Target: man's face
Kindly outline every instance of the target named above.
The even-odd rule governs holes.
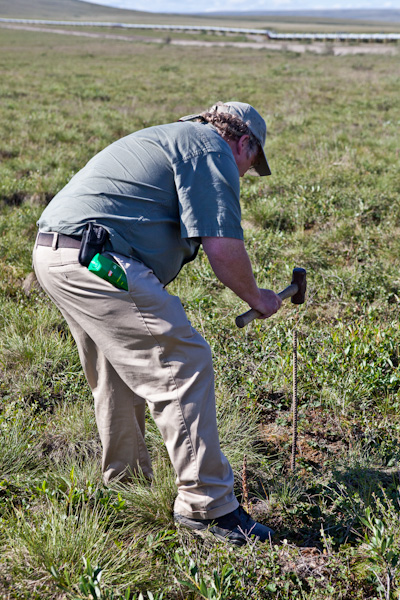
[[[258,154],[257,152],[252,154],[246,153],[248,155],[242,159],[240,166],[238,165],[240,177],[243,177],[247,172],[254,164],[257,158]]]
[[[236,164],[238,168],[240,177],[243,177],[248,170],[252,167],[257,158],[258,153],[249,153],[248,145],[249,143],[249,135],[244,135],[237,141],[230,144],[234,157]]]

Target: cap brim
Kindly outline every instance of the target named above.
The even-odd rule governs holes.
[[[200,118],[202,116],[199,114],[191,114],[193,115],[189,115],[179,118],[178,121],[183,121],[181,122],[193,120]]]
[[[271,171],[264,151],[261,147],[259,154],[257,162],[249,169],[248,174],[258,176],[267,176],[271,175]]]

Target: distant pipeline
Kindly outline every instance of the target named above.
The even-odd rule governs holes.
[[[0,23],[14,23],[38,25],[78,26],[93,27],[106,27],[111,28],[134,29],[164,30],[173,31],[188,31],[211,32],[254,35],[263,36],[270,40],[276,40],[280,41],[284,40],[311,41],[337,41],[346,42],[350,41],[383,43],[392,42],[396,42],[400,40],[400,33],[346,33],[342,32],[334,33],[280,33],[269,30],[261,29],[238,28],[228,27],[180,25],[137,24],[108,22],[78,21],[63,21],[47,20],[4,18],[0,18]]]

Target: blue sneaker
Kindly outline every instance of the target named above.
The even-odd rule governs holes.
[[[212,519],[193,519],[174,513],[174,519],[175,523],[181,525],[201,534],[201,532],[209,531],[219,539],[226,541],[238,546],[246,544],[253,536],[262,542],[269,541],[275,533],[272,529],[253,520],[247,512],[240,506],[236,510],[223,516]]]

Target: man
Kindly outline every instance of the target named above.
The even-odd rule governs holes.
[[[177,275],[184,264],[194,259],[201,243],[218,279],[265,318],[279,310],[281,300],[273,291],[258,288],[244,244],[240,221],[239,178],[248,171],[260,175],[270,175],[270,170],[263,150],[266,134],[265,122],[254,108],[245,103],[229,102],[215,105],[205,113],[185,117],[178,122],[144,129],[116,141],[97,155],[55,196],[38,221],[39,232],[34,251],[34,266],[39,282],[62,312],[76,341],[84,371],[93,394],[97,424],[103,448],[102,468],[105,484],[114,478],[122,480],[139,471],[151,478],[150,458],[144,441],[146,402],[162,435],[177,476],[178,492],[174,508],[175,521],[193,530],[202,531],[208,529],[217,536],[241,546],[252,534],[265,542],[273,532],[269,528],[254,522],[240,506],[234,495],[232,469],[220,449],[216,421],[212,360],[209,345],[190,325],[179,299],[168,294],[165,287]],[[122,267],[126,274],[128,291],[115,287],[86,268],[100,241],[102,252]],[[88,222],[94,231],[93,246],[84,242]]]

